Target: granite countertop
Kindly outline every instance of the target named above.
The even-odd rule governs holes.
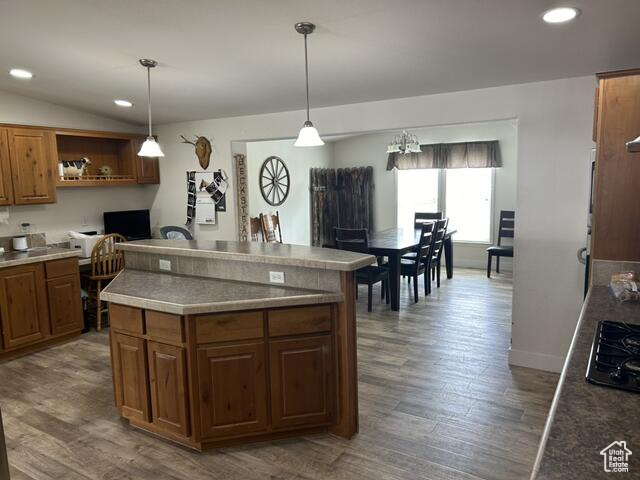
[[[636,393],[587,383],[585,378],[596,328],[600,320],[622,321],[631,324],[640,324],[640,305],[620,303],[611,298],[607,286],[593,286],[587,298],[558,387],[545,432],[546,444],[542,443],[536,462],[539,469],[536,480],[565,479],[589,479],[610,478],[612,474],[603,472],[604,461],[599,452],[615,441],[626,441],[627,447],[634,452],[629,458],[629,473],[624,478],[640,478],[640,393]]]
[[[101,300],[135,307],[182,315],[229,311],[338,302],[343,301],[343,295],[339,293],[276,286],[209,278],[185,276],[128,269],[125,269],[101,292]]]
[[[71,257],[79,257],[81,252],[79,250],[75,250],[63,248],[49,247],[39,247],[25,252],[9,251],[0,256],[0,268],[15,266],[46,261],[61,259]]]
[[[142,252],[157,254],[173,255],[246,261],[282,265],[287,265],[341,271],[353,271],[376,262],[374,257],[370,255],[334,249],[287,244],[256,242],[215,241],[187,240],[172,240],[150,239],[118,244],[117,248],[125,251]]]

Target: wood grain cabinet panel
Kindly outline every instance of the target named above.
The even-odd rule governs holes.
[[[47,289],[49,304],[49,309],[52,334],[56,335],[81,330],[83,327],[83,322],[81,298],[79,275],[77,274],[58,277],[47,281]]]
[[[28,204],[34,204],[55,203],[56,199],[55,182],[53,171],[55,154],[55,137],[52,131],[30,129],[8,129],[11,170],[14,200],[15,205]]]
[[[267,405],[264,343],[258,343],[238,345],[200,348],[198,352],[198,368],[202,433],[204,439],[255,433],[265,431],[267,427]]]
[[[160,184],[159,162],[159,158],[147,157],[141,157],[137,155],[137,153],[142,145],[142,144],[146,138],[136,139],[133,141],[135,160],[136,158],[136,176],[138,184]]]
[[[13,191],[11,175],[9,151],[9,138],[7,129],[0,129],[0,205],[9,205],[13,203]]]
[[[186,358],[186,352],[184,348],[149,341],[147,344],[149,361],[149,370],[152,413],[152,421],[158,428],[187,437],[189,435],[190,425],[188,410],[188,396]]]
[[[112,357],[114,381],[114,391],[117,405],[121,416],[150,422],[149,389],[146,347],[144,339],[118,333],[111,333],[112,343]]]
[[[270,336],[280,336],[327,332],[331,331],[332,325],[332,314],[330,304],[310,307],[301,307],[286,309],[280,309],[269,311],[268,316],[268,328]]]
[[[330,423],[335,417],[335,386],[334,357],[332,345],[333,337],[329,335],[315,337],[274,341],[269,342],[271,385],[272,423],[274,428],[321,425]]]
[[[47,300],[43,264],[39,263],[7,268],[0,270],[0,314],[2,322],[2,333],[5,349],[11,349],[42,340],[49,334]]]

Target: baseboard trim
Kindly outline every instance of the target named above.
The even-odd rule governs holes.
[[[558,373],[561,372],[566,358],[558,356],[512,349],[509,350],[509,364],[511,365],[524,367],[547,371]]]

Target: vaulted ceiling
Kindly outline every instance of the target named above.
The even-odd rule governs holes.
[[[301,109],[304,105],[303,38],[292,29],[295,22],[305,20],[317,23],[317,30],[309,39],[311,105],[317,107],[593,74],[597,71],[640,66],[640,0],[568,0],[582,11],[577,20],[561,26],[542,23],[540,13],[557,3],[550,0],[79,0],[0,0],[0,89],[136,123],[146,122],[146,72],[136,63],[141,56],[158,60],[161,64],[152,73],[155,123],[160,123]],[[28,81],[13,79],[6,72],[14,66],[32,70],[36,76]],[[112,105],[115,98],[127,98],[136,104],[129,110]]]

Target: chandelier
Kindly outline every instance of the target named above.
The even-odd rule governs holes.
[[[403,130],[401,134],[394,136],[392,140],[389,144],[387,149],[387,153],[400,153],[404,154],[413,153],[417,153],[421,152],[420,144],[418,139],[416,135],[411,134],[404,130]]]

